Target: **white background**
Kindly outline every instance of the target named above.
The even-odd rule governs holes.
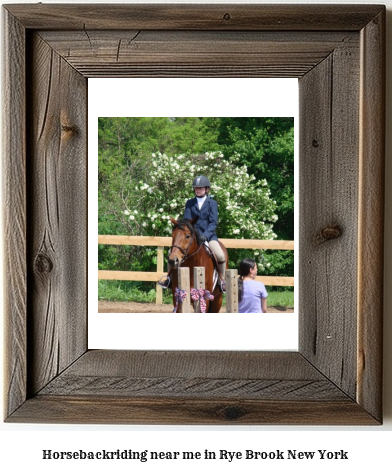
[[[97,197],[98,117],[148,116],[165,117],[198,116],[229,116],[244,117],[257,116],[294,117],[297,132],[298,96],[298,79],[249,79],[244,78],[222,79],[209,79],[175,78],[175,79],[90,79],[88,88],[89,100],[89,203],[96,203]],[[97,282],[97,207],[89,204],[89,315],[88,347],[104,349],[223,350],[298,350],[298,318],[296,313],[279,313],[260,315],[243,314],[239,316],[224,313],[205,316],[201,315],[145,314],[141,315],[97,313],[97,286],[90,282]]]
[[[387,44],[387,139],[385,235],[386,245],[385,265],[384,386],[384,425],[380,427],[311,427],[291,426],[221,427],[165,426],[161,427],[147,426],[119,426],[0,424],[0,468],[7,466],[5,471],[48,473],[85,473],[93,470],[97,473],[106,473],[109,469],[119,474],[134,472],[156,472],[162,469],[169,469],[173,472],[197,472],[201,469],[218,472],[242,472],[251,473],[270,472],[271,468],[281,468],[300,473],[359,472],[390,472],[390,449],[392,441],[392,330],[391,314],[392,302],[392,256],[390,243],[392,236],[392,215],[391,211],[392,173],[390,159],[392,150],[391,117],[392,108],[391,89],[391,64],[390,51],[392,22],[391,18],[392,0],[384,0],[388,8]],[[348,451],[349,460],[343,461],[300,460],[266,461],[236,460],[231,463],[222,460],[210,461],[150,461],[146,463],[135,461],[41,461],[43,448],[58,451],[78,450],[119,449],[170,451],[218,451],[222,449],[233,451],[243,451],[249,449],[257,451],[271,451],[293,449],[304,451],[323,449],[335,451]],[[353,2],[334,0],[328,3],[363,3],[358,0]],[[270,0],[254,2],[250,1],[246,3],[274,3]],[[285,0],[285,3],[308,3],[304,1],[296,2]],[[382,3],[377,1],[366,0],[366,3]],[[28,3],[15,1],[11,3]]]

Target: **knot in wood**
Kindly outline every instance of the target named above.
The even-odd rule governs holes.
[[[229,13],[225,13],[223,17],[224,20],[229,21],[231,19],[231,15]]]
[[[340,226],[336,225],[331,225],[323,228],[318,232],[315,238],[315,243],[317,244],[321,244],[327,241],[332,240],[338,238],[342,235],[342,230]]]
[[[63,124],[62,126],[61,124],[61,130],[64,132],[71,133],[73,134],[77,132],[77,130],[76,126]]]
[[[226,419],[231,420],[235,420],[239,418],[244,414],[243,410],[239,407],[235,406],[228,406],[230,407],[226,407],[223,412]]]
[[[312,142],[312,146],[315,148],[319,147],[319,143],[317,139],[313,139]]]
[[[34,267],[37,273],[43,274],[48,274],[52,271],[53,267],[53,263],[49,256],[41,252],[36,256],[34,263]]]

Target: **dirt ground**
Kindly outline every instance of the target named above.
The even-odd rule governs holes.
[[[171,313],[173,309],[173,306],[168,304],[163,304],[159,305],[151,303],[122,302],[121,302],[98,301],[98,312],[101,313]],[[287,308],[278,306],[276,307],[268,307],[267,313],[294,313],[294,308]],[[221,313],[225,313],[227,308],[222,306]]]

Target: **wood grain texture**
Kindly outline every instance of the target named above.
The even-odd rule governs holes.
[[[244,425],[363,425],[376,425],[377,421],[369,417],[368,413],[351,399],[329,401],[257,400],[230,400],[226,399],[204,400],[198,398],[185,400],[169,398],[165,399],[154,398],[144,399],[98,396],[93,397],[53,396],[38,396],[24,404],[9,421],[13,422],[54,423],[80,423],[89,424],[104,423],[157,425],[161,424]]]
[[[29,400],[10,421],[28,422],[31,418],[40,422],[57,423],[70,421],[85,423],[141,423],[158,424],[162,423],[213,424],[335,424],[377,424],[376,420],[368,415],[363,409],[316,369],[300,353],[192,351],[183,352],[147,351],[110,351],[97,350],[89,351],[39,393],[33,400]]]
[[[255,378],[259,377],[270,379],[277,377],[281,379],[300,380],[324,380],[324,376],[314,367],[298,352],[276,352],[212,351],[131,351],[109,350],[90,350],[73,364],[67,371],[67,375],[78,376],[83,374],[87,376],[139,377],[171,377],[180,376],[216,378]]]
[[[227,398],[232,400],[241,399],[264,400],[346,400],[345,394],[327,380],[321,381],[305,380],[253,379],[209,379],[205,377],[196,378],[186,377],[162,377],[153,379],[149,376],[144,378],[104,377],[100,376],[90,377],[84,375],[79,377],[61,376],[42,391],[41,395],[91,396],[95,396],[98,389],[100,396],[139,398],[149,397],[154,398],[178,398],[182,399],[198,397],[202,399]]]
[[[4,284],[5,346],[6,360],[4,376],[5,401],[4,405],[5,417],[15,410],[25,401],[27,386],[27,363],[26,359],[27,341],[26,319],[27,311],[26,214],[26,144],[25,61],[25,34],[24,29],[19,22],[6,12],[4,12],[3,21],[4,30],[3,53],[3,93],[4,103],[2,112],[3,132],[2,154],[3,204],[4,272],[3,280]]]
[[[300,281],[299,286],[301,327],[300,346],[305,356],[354,399],[356,391],[356,339],[357,301],[355,296],[357,291],[358,197],[358,182],[359,164],[358,160],[359,130],[357,119],[359,112],[359,43],[356,49],[343,47],[337,49],[300,81],[300,133],[301,137],[300,176]]]
[[[42,38],[47,42],[73,66],[87,77],[125,77],[146,75],[173,76],[202,76],[206,74],[217,76],[244,76],[252,72],[253,76],[276,77],[301,77],[343,42],[348,43],[357,37],[356,33],[340,32],[320,36],[310,32],[292,32],[288,35],[283,35],[279,32],[264,32],[144,31],[85,31],[76,33],[72,32],[45,31],[41,33]]]
[[[238,313],[238,300],[239,296],[238,287],[238,270],[226,270],[225,276],[226,286],[226,309],[227,313]]]
[[[382,416],[382,320],[380,316],[383,312],[383,255],[382,250],[384,243],[384,160],[379,158],[385,156],[385,12],[381,11],[361,32],[361,85],[360,108],[361,123],[360,150],[359,205],[358,227],[359,231],[358,262],[358,372],[357,398],[360,403],[380,420]]]
[[[29,351],[34,362],[30,368],[29,386],[31,393],[35,393],[63,370],[86,350],[87,284],[86,256],[87,252],[87,172],[86,149],[86,79],[79,74],[35,34],[30,38],[33,62],[30,87],[31,97],[31,135],[28,169],[29,178],[28,197],[28,209],[30,238],[29,247],[30,308],[31,312],[30,320]]]
[[[381,424],[382,227],[384,135],[385,7],[364,5],[218,5],[52,5],[6,5],[5,9],[5,204],[6,271],[12,271],[7,280],[5,308],[7,326],[6,421],[25,422],[263,424]],[[86,211],[86,110],[87,75],[93,74],[105,77],[140,76],[211,77],[218,76],[265,77],[278,71],[279,75],[300,77],[301,96],[300,241],[300,337],[298,353],[251,353],[86,351]],[[263,54],[263,44],[258,44],[252,58],[244,50],[257,38],[247,33],[269,34],[270,56]],[[234,53],[225,63],[217,61],[232,42]],[[235,40],[232,31],[241,32],[241,40]],[[197,52],[189,62],[184,53]],[[165,57],[165,41],[170,53]]]
[[[326,31],[336,31],[340,30],[355,31],[364,27],[380,10],[380,5],[317,5],[313,4],[301,5],[288,5],[282,4],[268,5],[207,5],[187,5],[183,4],[147,5],[80,4],[76,5],[68,4],[56,5],[40,4],[36,5],[22,4],[4,6],[13,14],[18,17],[25,27],[38,30],[47,28],[78,30],[100,29],[104,30],[123,29],[204,30],[243,30]]]

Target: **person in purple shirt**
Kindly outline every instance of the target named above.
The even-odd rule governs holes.
[[[243,259],[240,264],[238,283],[239,305],[239,313],[267,313],[267,298],[268,294],[263,283],[255,280],[257,273],[257,266],[255,260],[251,259]]]

